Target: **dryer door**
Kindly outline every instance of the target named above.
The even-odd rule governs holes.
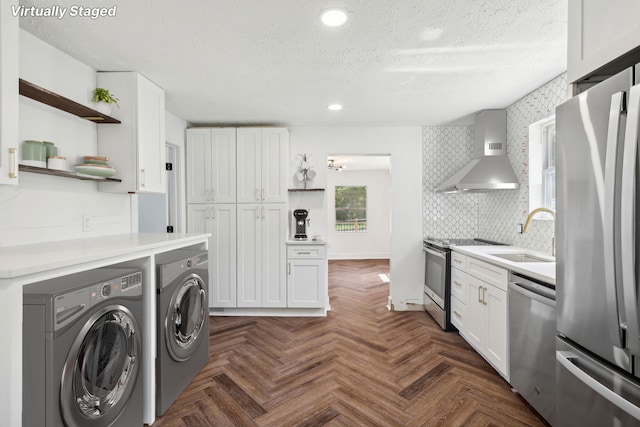
[[[199,337],[206,320],[208,320],[206,285],[200,276],[196,274],[190,274],[182,279],[182,283],[177,287],[172,296],[165,321],[165,327],[168,352],[174,360],[181,362],[190,358],[198,347],[200,343]]]
[[[138,325],[133,315],[125,306],[113,305],[100,309],[88,320],[73,344],[64,366],[61,385],[60,402],[63,418],[68,426],[107,426],[114,422],[124,409],[137,381],[142,353],[142,345]]]

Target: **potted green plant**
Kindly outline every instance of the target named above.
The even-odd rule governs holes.
[[[96,88],[93,93],[93,97],[94,109],[106,115],[111,114],[112,108],[112,104],[115,104],[119,109],[118,98],[111,94],[108,89],[100,88]]]

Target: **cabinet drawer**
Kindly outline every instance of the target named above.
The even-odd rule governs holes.
[[[305,258],[314,259],[325,259],[325,250],[326,250],[324,245],[311,245],[307,246],[299,245],[289,245],[287,248],[287,257],[290,259],[307,259]]]
[[[451,274],[451,293],[452,297],[459,299],[462,304],[466,304],[468,291],[467,290],[467,274],[460,270],[452,269]]]
[[[466,256],[453,251],[451,253],[451,266],[460,270],[465,271],[467,270],[467,258]]]
[[[483,281],[495,286],[504,291],[507,291],[508,283],[508,271],[502,268],[476,259],[468,256],[467,261],[467,273]]]
[[[465,329],[464,328],[464,320],[466,312],[466,307],[459,299],[452,295],[451,302],[451,322],[460,332],[464,334]]]

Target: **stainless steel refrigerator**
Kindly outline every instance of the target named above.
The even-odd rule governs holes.
[[[557,337],[556,346],[557,404],[557,426],[625,426],[640,425],[640,324],[638,292],[639,263],[637,215],[640,199],[637,195],[638,181],[638,135],[640,107],[639,67],[630,68],[595,85],[559,106],[556,111],[557,149],[557,289]]]

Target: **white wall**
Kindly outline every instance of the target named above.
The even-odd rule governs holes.
[[[22,244],[124,233],[128,233],[131,228],[131,204],[129,195],[101,193],[96,190],[98,183],[22,172],[19,177],[20,183],[17,187],[0,186],[0,246],[10,246]],[[21,78],[85,105],[90,105],[91,94],[96,85],[96,71],[26,32],[20,30],[20,55],[19,72]],[[21,96],[19,106],[19,142],[28,139],[54,141],[61,156],[66,156],[69,167],[82,162],[82,155],[97,155],[97,125],[69,114]],[[83,233],[82,220],[83,214],[91,217],[91,231]]]
[[[328,171],[326,192],[327,202],[327,216],[328,231],[327,240],[330,244],[328,252],[328,259],[382,259],[389,258],[391,254],[391,208],[389,202],[391,195],[391,179],[389,170],[350,171],[346,170],[341,172],[333,171]],[[367,231],[360,233],[335,232],[335,186],[365,186],[367,190]]]
[[[293,177],[297,163],[295,156],[302,153],[312,154],[311,163],[318,173],[311,187],[327,188],[327,157],[330,153],[391,155],[391,226],[392,231],[390,264],[391,268],[391,281],[390,292],[396,309],[403,309],[406,303],[422,304],[422,277],[423,271],[421,222],[422,218],[421,200],[422,190],[421,127],[329,127],[325,128],[311,127],[290,127],[291,185],[295,186]],[[309,234],[328,235],[326,192],[318,192],[290,193],[290,209],[309,208],[312,220]]]

